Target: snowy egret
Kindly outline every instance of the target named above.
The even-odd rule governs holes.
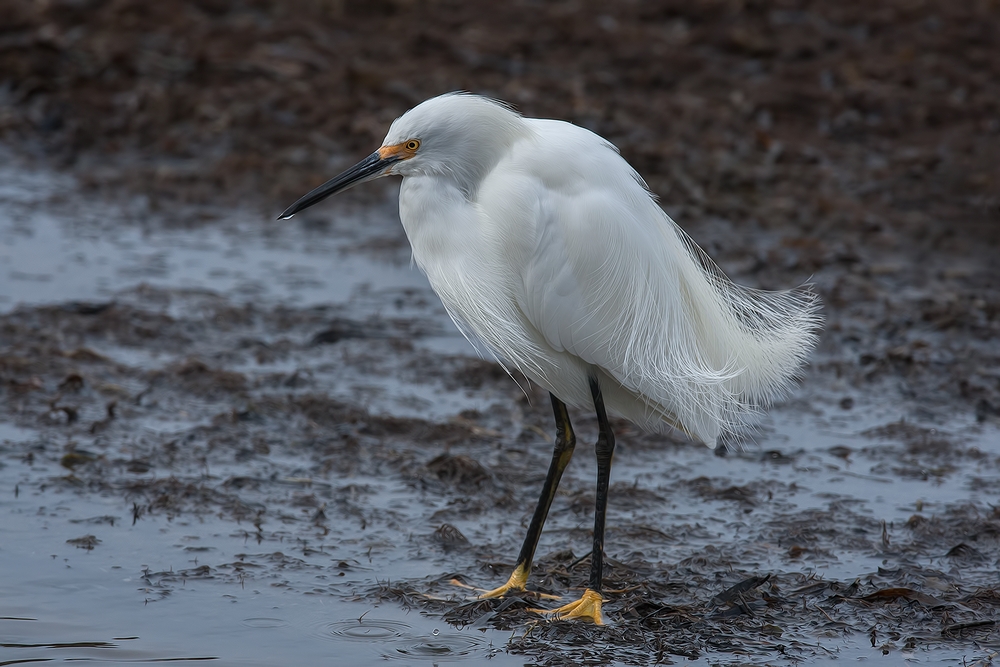
[[[784,292],[763,292],[734,284],[657,205],[642,179],[609,142],[591,132],[563,121],[525,118],[499,102],[471,94],[453,93],[426,100],[393,122],[381,147],[356,165],[302,197],[280,215],[283,220],[357,183],[389,175],[402,176],[398,211],[415,260],[459,329],[475,344],[481,344],[509,369],[514,368],[550,392],[557,431],[551,464],[512,575],[504,585],[483,595],[493,597],[525,588],[544,521],[576,443],[566,406],[593,407],[598,418],[596,510],[589,586],[579,600],[547,612],[558,618],[585,618],[601,624],[603,549],[610,468],[615,441],[607,414],[616,414],[652,431],[673,427],[713,448],[722,434],[739,427],[788,388],[816,341],[820,322],[817,299],[807,287]]]

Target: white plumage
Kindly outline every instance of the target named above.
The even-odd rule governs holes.
[[[498,103],[473,95],[453,94],[429,99],[394,121],[381,148],[350,169],[302,197],[281,215],[286,218],[356,183],[390,174],[401,175],[400,216],[416,261],[460,329],[475,343],[481,343],[501,361],[550,391],[557,431],[550,466],[515,567],[507,583],[483,595],[494,598],[525,587],[544,522],[576,443],[565,404],[594,408],[598,420],[596,509],[589,585],[579,600],[547,612],[558,618],[583,618],[602,624],[603,548],[614,433],[605,413],[609,410],[653,431],[672,426],[713,447],[721,435],[746,423],[749,417],[787,389],[815,342],[819,321],[816,298],[806,287],[788,292],[763,292],[734,285],[658,206],[642,180],[609,142],[586,130],[555,120],[525,119]]]
[[[713,448],[722,433],[736,428],[786,390],[815,343],[820,321],[816,297],[806,288],[785,292],[761,292],[733,284],[657,204],[640,177],[605,139],[571,124],[553,120],[526,119],[497,103],[474,95],[452,94],[427,100],[392,123],[383,146],[394,146],[416,137],[421,145],[414,157],[395,162],[386,173],[401,174],[400,216],[418,265],[462,332],[494,353],[502,363],[516,369],[569,404],[580,407],[593,405],[587,377],[598,376],[608,410],[652,431],[674,426]]]

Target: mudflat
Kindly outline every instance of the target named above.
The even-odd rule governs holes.
[[[992,3],[634,3],[568,3],[98,2],[6,2],[0,10],[0,520],[6,610],[0,624],[11,659],[74,657],[148,660],[216,658],[216,664],[327,664],[331,654],[365,665],[390,659],[545,664],[824,664],[832,658],[989,665],[999,651],[997,573],[1000,550],[1000,188],[1000,15]],[[507,577],[548,463],[553,432],[546,395],[476,354],[455,330],[409,256],[390,185],[354,191],[284,223],[272,220],[285,205],[377,147],[391,119],[427,97],[458,88],[499,97],[527,115],[568,119],[613,140],[676,219],[737,282],[772,290],[812,281],[824,302],[825,331],[800,387],[751,431],[714,452],[677,437],[646,435],[621,421],[610,495],[606,576],[608,628],[538,620],[532,596],[480,601],[451,580],[490,589]],[[570,598],[586,585],[593,506],[595,421],[584,412],[572,414],[580,441],[543,535],[530,587]]]

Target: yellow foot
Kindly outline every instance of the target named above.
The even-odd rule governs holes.
[[[526,582],[529,574],[527,568],[520,564],[514,571],[505,584],[497,588],[490,590],[476,588],[463,583],[457,579],[452,579],[450,583],[457,586],[478,592],[479,599],[494,598],[502,597],[511,590],[525,591]],[[545,599],[558,600],[559,596],[535,592],[531,592],[532,595],[536,596],[540,599]]]
[[[552,615],[555,620],[588,619],[597,625],[604,625],[601,610],[603,599],[600,594],[588,588],[579,600],[552,610],[536,609],[528,609],[531,611],[547,615]]]

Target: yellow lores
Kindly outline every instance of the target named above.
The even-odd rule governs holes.
[[[388,162],[412,158],[416,153],[420,145],[420,141],[416,139],[411,139],[405,142],[391,146],[386,146],[379,148],[377,152],[381,160]]]

